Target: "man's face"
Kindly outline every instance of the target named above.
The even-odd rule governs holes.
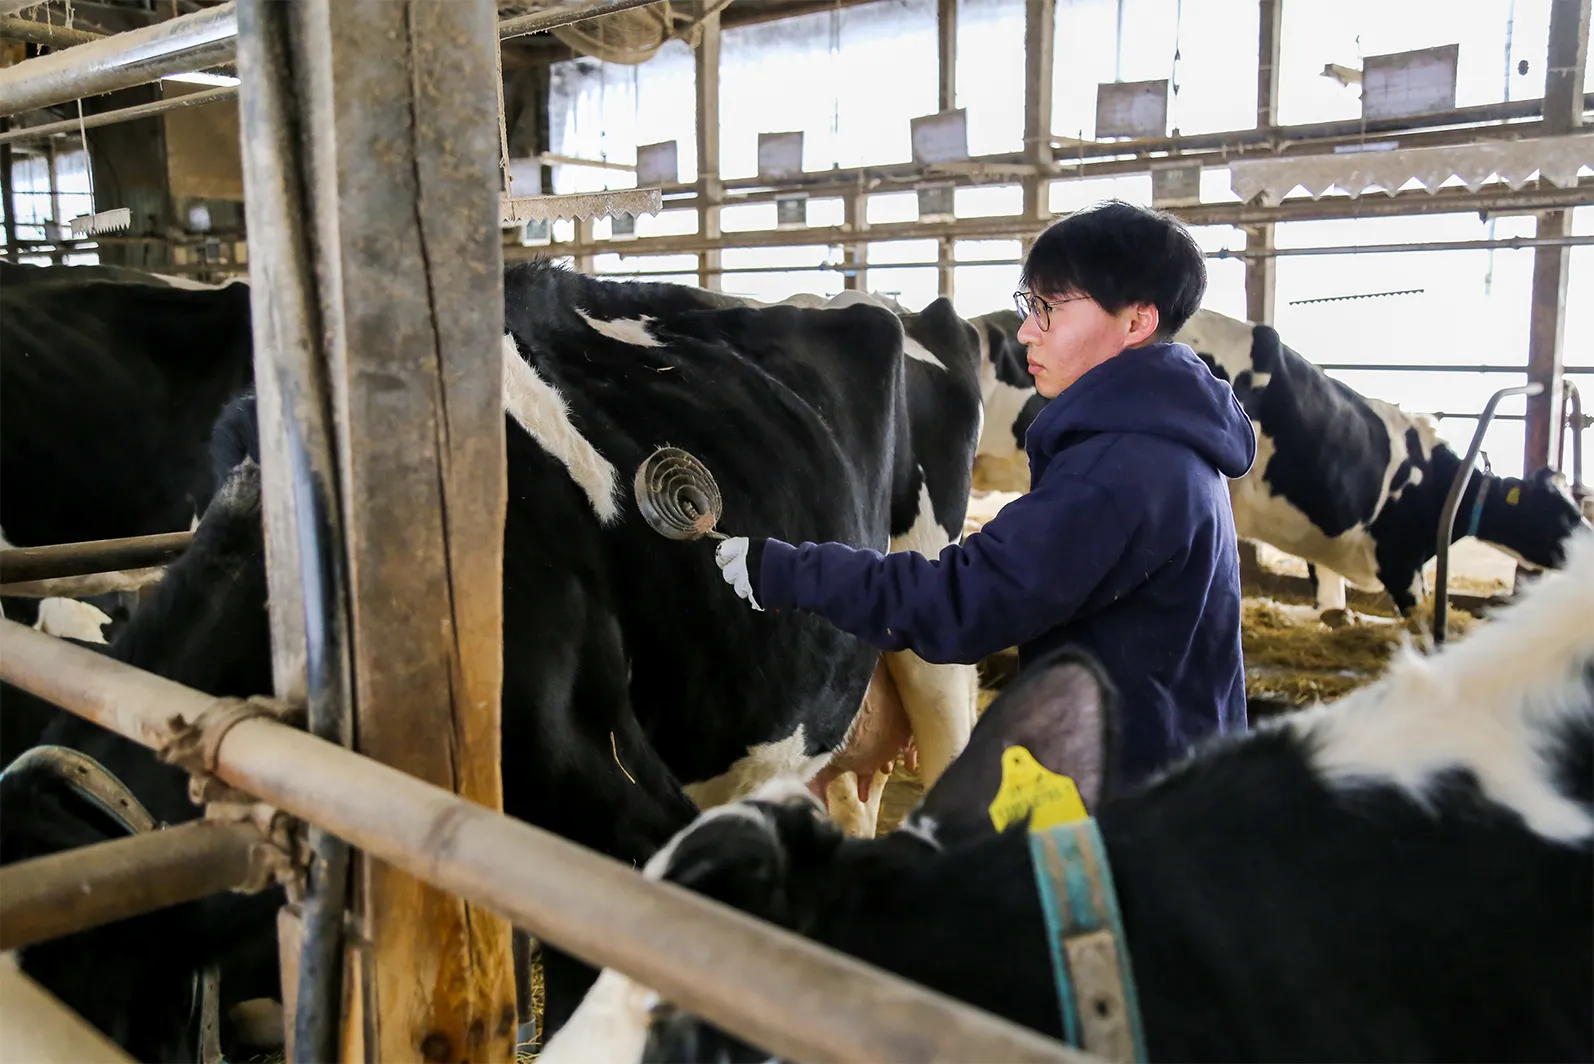
[[[1110,314],[1091,298],[1078,294],[1062,295],[1036,292],[1034,298],[1051,303],[1051,308],[1037,308],[1040,313],[1027,316],[1017,334],[1017,339],[1027,347],[1029,373],[1035,378],[1037,393],[1048,399],[1055,398],[1091,369],[1122,352],[1125,348],[1145,342],[1156,329],[1157,309],[1152,305],[1131,306],[1116,314]],[[1042,331],[1039,317],[1049,313],[1048,327]]]

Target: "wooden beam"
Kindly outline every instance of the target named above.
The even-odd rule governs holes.
[[[695,0],[700,19],[701,37],[694,54],[697,169],[698,234],[712,242],[721,239],[721,204],[724,198],[724,187],[720,177],[720,76],[721,34],[720,13],[712,10],[712,0]],[[722,253],[716,246],[699,252],[699,287],[718,291],[722,289]]]
[[[958,12],[959,0],[938,0],[937,13],[939,94],[939,109],[944,112],[956,109],[956,75]]]
[[[842,230],[854,239],[843,243],[843,264],[851,268],[851,272],[842,276],[844,289],[868,291],[867,272],[867,240],[861,238],[866,236],[870,228],[867,216],[868,195],[861,183],[856,190],[843,200],[844,214]]]
[[[19,969],[14,955],[0,955],[0,1029],[5,1030],[6,1058],[20,1061],[125,1062],[132,1064],[133,1058],[67,1006]]]
[[[1557,421],[1561,390],[1565,311],[1570,255],[1567,247],[1538,247],[1534,253],[1527,379],[1544,384],[1543,392],[1526,400],[1524,473],[1548,466],[1563,427]],[[1588,56],[1590,0],[1551,0],[1546,86],[1543,107],[1545,132],[1554,136],[1579,130],[1583,107],[1582,81]],[[1571,211],[1549,211],[1538,218],[1536,237],[1563,237],[1571,233]]]
[[[1024,161],[1032,165],[1049,168],[1052,162],[1053,68],[1056,0],[1025,0]],[[1043,173],[1023,179],[1023,216],[1028,222],[1043,223],[1050,220],[1049,195],[1050,182]]]
[[[328,578],[346,581],[348,631],[330,649],[347,656],[356,749],[375,760],[492,809],[501,809],[499,732],[504,464],[501,380],[502,274],[497,218],[496,33],[492,0],[311,0],[295,6],[244,0],[242,36],[264,39],[257,55],[241,44],[246,86],[269,85],[255,114],[244,95],[250,233],[275,235],[251,250],[257,353],[272,593],[298,579],[297,615],[273,619],[279,689],[295,686],[286,667],[327,650],[304,638]],[[346,1032],[341,1056],[391,1060],[509,1059],[516,1025],[509,927],[500,916],[462,902],[384,863],[362,858],[355,869],[362,943],[353,975],[364,1028]],[[338,543],[331,558],[278,553],[289,516]],[[282,215],[296,200],[307,230]]]
[[[1258,87],[1256,124],[1259,129],[1268,129],[1276,125],[1279,94],[1282,17],[1281,0],[1259,0]],[[1245,260],[1247,317],[1252,322],[1271,324],[1274,320],[1277,259],[1270,257]],[[1247,250],[1271,250],[1276,246],[1273,224],[1244,227]]]

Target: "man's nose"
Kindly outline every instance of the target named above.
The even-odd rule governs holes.
[[[1035,320],[1035,316],[1031,314],[1025,318],[1016,335],[1018,341],[1026,345],[1032,345],[1040,342],[1040,331]]]

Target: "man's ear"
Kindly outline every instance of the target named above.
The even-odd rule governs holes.
[[[922,832],[928,831],[943,845],[972,841],[998,832],[989,810],[1002,785],[1004,751],[1021,745],[1044,770],[1072,779],[1087,812],[1094,815],[1104,797],[1112,794],[1117,748],[1117,694],[1109,679],[1090,655],[1065,647],[1037,661],[1018,675],[988,708],[973,731],[968,745],[908,818]]]
[[[1160,328],[1160,312],[1154,303],[1141,303],[1129,307],[1129,330],[1126,336],[1126,348],[1138,347],[1152,341]]]

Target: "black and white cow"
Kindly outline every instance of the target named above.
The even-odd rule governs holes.
[[[1280,341],[1276,330],[1200,309],[1174,338],[1195,350],[1216,374],[1231,383],[1254,425],[1259,451],[1251,472],[1230,485],[1238,536],[1260,541],[1315,564],[1320,582],[1319,606],[1344,608],[1343,578],[1362,589],[1385,589],[1401,613],[1409,612],[1424,594],[1423,567],[1432,557],[1442,504],[1460,462],[1429,419],[1364,395],[1331,378]],[[1536,569],[1557,567],[1564,539],[1585,521],[1558,475],[1542,470],[1524,479],[1474,474],[1464,492],[1454,527],[1454,539],[1472,535]],[[982,387],[987,409],[976,472],[997,464],[1008,490],[1027,490],[1029,476],[1022,449],[1023,433],[1044,404],[1024,372],[1023,346],[1017,343],[1018,314],[1004,311],[979,318],[986,357]]]
[[[753,613],[724,589],[709,540],[683,544],[662,538],[642,521],[629,490],[635,468],[659,445],[682,446],[712,470],[724,497],[723,529],[887,548],[897,496],[921,499],[926,475],[904,460],[911,439],[902,322],[875,305],[829,309],[726,307],[723,298],[682,286],[605,282],[538,263],[512,267],[505,274],[505,337],[496,358],[504,377],[509,494],[504,539],[503,709],[505,811],[623,860],[642,862],[700,811],[690,792],[729,802],[776,775],[811,779],[849,748],[878,653],[818,618],[796,613]],[[244,460],[201,520],[195,541],[108,649],[112,655],[218,695],[268,691],[270,668],[257,471]],[[230,406],[215,430],[223,465],[257,446],[252,398]],[[548,954],[548,1025],[556,1028],[576,1001],[557,992],[571,974],[557,954]],[[977,435],[972,356],[965,359],[970,395],[967,455]],[[912,472],[911,494],[897,483],[904,467]]]
[[[842,838],[799,785],[773,782],[747,800],[707,812],[649,862],[644,875],[676,883],[1058,1039],[1063,1031],[1046,930],[1024,821],[997,832],[989,813],[1008,746],[1023,745],[1045,766],[1073,776],[1105,842],[1151,1060],[1587,1060],[1594,1056],[1594,594],[1594,535],[1577,536],[1564,573],[1548,575],[1486,626],[1428,660],[1406,656],[1377,685],[1204,747],[1156,779],[1119,794],[1110,778],[1115,695],[1091,661],[1064,650],[1022,674],[985,713],[965,751],[898,832],[877,841]],[[616,973],[607,971],[541,1061],[754,1061],[768,1058]]]
[[[1406,413],[1395,405],[1366,397],[1330,377],[1281,342],[1275,329],[1200,310],[1178,335],[1232,385],[1257,430],[1258,455],[1251,474],[1230,484],[1238,536],[1265,542],[1317,565],[1319,581],[1329,580],[1325,568],[1364,589],[1384,588],[1402,614],[1410,611],[1425,594],[1423,567],[1434,555],[1440,512],[1461,460],[1440,438],[1431,419]],[[1537,570],[1559,566],[1566,537],[1586,523],[1560,478],[1547,468],[1523,479],[1475,473],[1461,497],[1452,540],[1472,535]],[[1321,606],[1344,607],[1343,587],[1318,597]]]
[[[83,266],[35,267],[0,261],[0,545],[28,546],[179,531],[189,528],[211,493],[207,444],[210,428],[226,400],[253,379],[248,285],[206,286],[120,268]],[[31,624],[39,617],[40,599],[7,597],[5,615]],[[99,581],[105,591],[132,590],[157,573]]]

